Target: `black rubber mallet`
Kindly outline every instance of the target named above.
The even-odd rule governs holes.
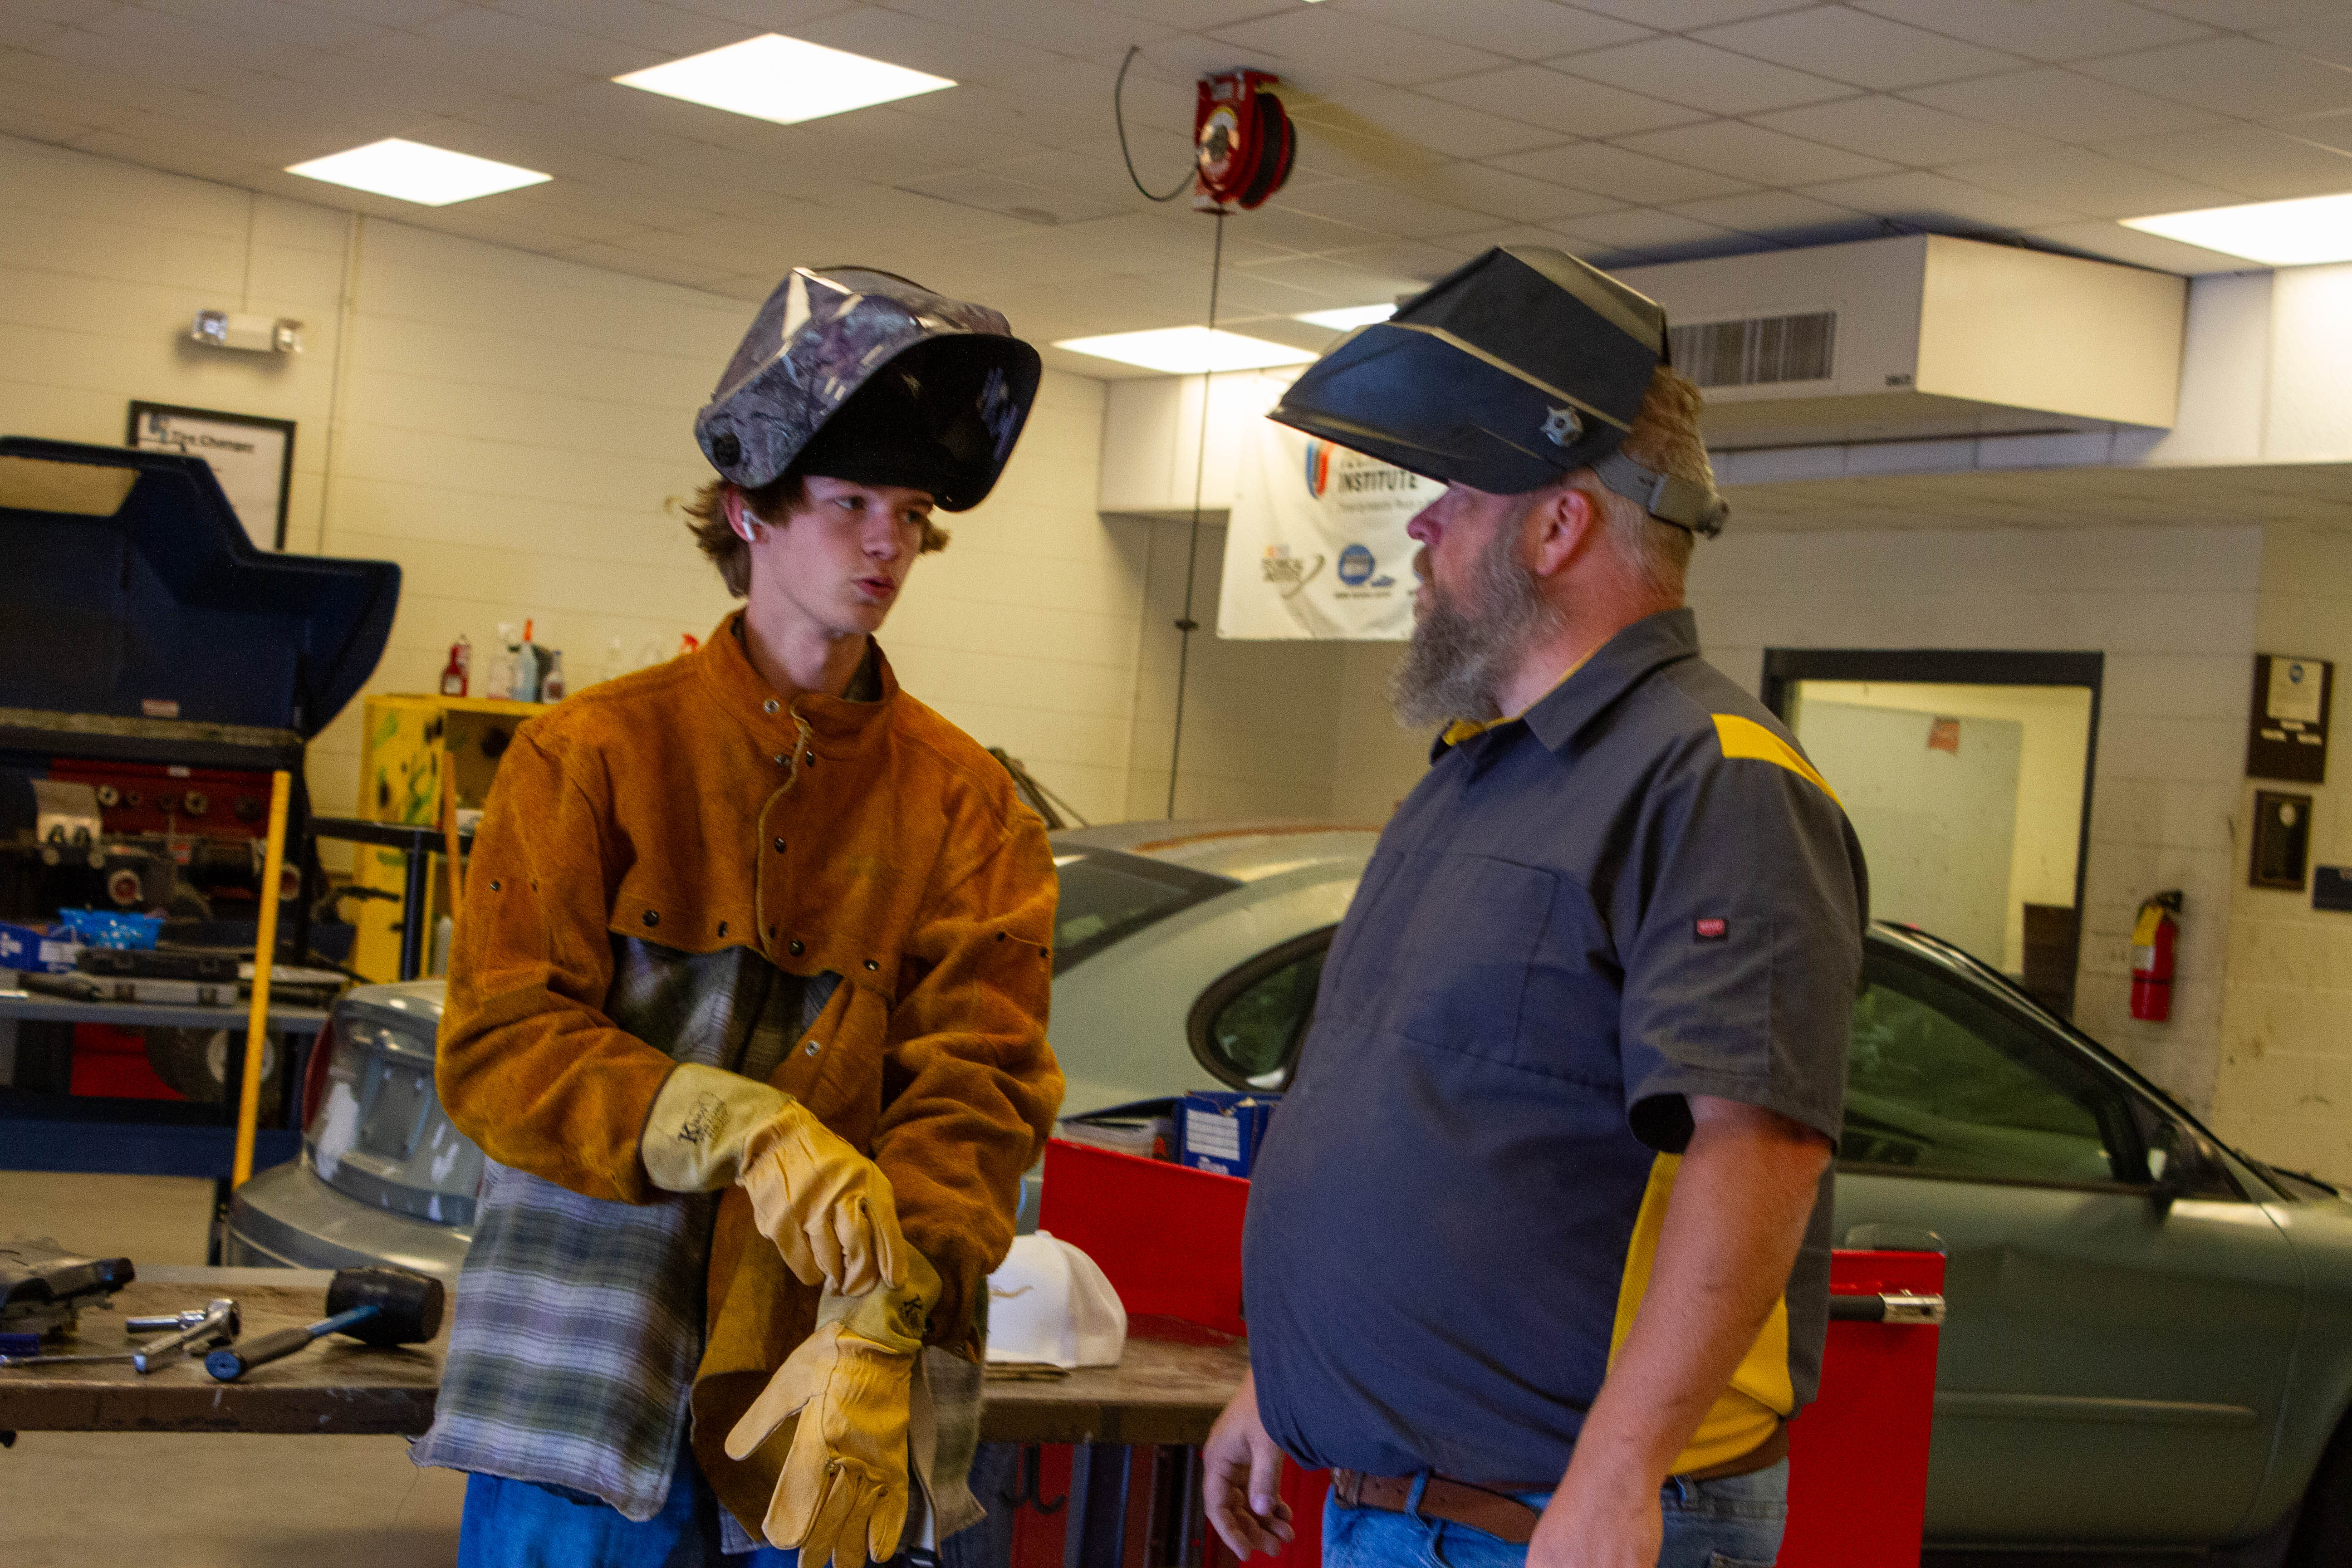
[[[205,1369],[216,1381],[235,1381],[250,1369],[289,1355],[318,1339],[337,1331],[370,1346],[391,1347],[429,1341],[439,1331],[446,1295],[441,1281],[427,1275],[391,1267],[364,1267],[337,1270],[326,1294],[327,1319],[304,1327],[283,1330],[211,1352],[205,1359]]]

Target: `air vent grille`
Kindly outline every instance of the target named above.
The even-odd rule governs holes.
[[[1670,348],[1674,367],[1703,389],[1827,380],[1832,377],[1836,313],[1822,312],[1681,325],[1669,328]]]

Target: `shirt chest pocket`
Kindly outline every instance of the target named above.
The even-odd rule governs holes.
[[[1446,854],[1408,857],[1382,881],[1376,901],[1349,946],[1338,988],[1361,1026],[1427,1044],[1503,1059],[1517,1059],[1519,1024],[1532,964],[1546,940],[1558,879],[1549,871],[1483,856]]]

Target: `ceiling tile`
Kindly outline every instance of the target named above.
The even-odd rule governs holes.
[[[1339,177],[1381,180],[1405,170],[1431,166],[1449,161],[1444,154],[1403,142],[1383,129],[1362,121],[1338,105],[1327,105],[1326,112],[1315,119],[1296,115],[1297,157],[1290,184],[1295,187],[1316,178]]]
[[[1704,124],[1613,139],[1615,145],[1768,186],[1785,186],[1887,172],[1895,166],[1880,160],[1737,121],[1717,121]]]
[[[870,5],[823,18],[796,28],[793,37],[962,81],[992,81],[1033,68],[1037,62],[1034,52],[1018,44],[971,30]]]
[[[2100,150],[2115,157],[2233,192],[2246,200],[2281,199],[2352,191],[2352,156],[2262,127],[2233,125],[2189,134],[2116,140],[2096,143]]]
[[[1165,26],[1186,31],[1208,30],[1231,23],[1265,16],[1280,6],[1277,0],[1097,0],[1107,10],[1144,17]]]
[[[746,37],[767,31],[789,32],[793,27],[856,8],[856,0],[667,0],[669,5],[681,10],[744,26]]]
[[[2028,237],[2108,260],[2187,275],[2247,270],[2251,265],[2244,258],[2231,257],[2109,222],[2085,222],[2026,231]]]
[[[1564,58],[1555,67],[1575,75],[1718,114],[1745,114],[1848,96],[1853,89],[1843,84],[1680,37],[1663,37]]]
[[[2102,137],[2163,133],[2223,123],[2215,114],[2052,66],[1904,93],[1907,99],[1967,116],[2064,141],[2082,142]]]
[[[1174,29],[1131,13],[1112,12],[1080,0],[1021,0],[1021,4],[991,5],[986,12],[986,32],[1055,55],[1105,58],[1115,64],[1130,45],[1149,46],[1172,35]],[[891,9],[917,14],[950,26],[968,26],[976,19],[970,0],[891,0]]]
[[[337,16],[358,18],[389,27],[414,27],[459,9],[465,0],[292,0],[300,8]]]
[[[1356,182],[1333,181],[1297,193],[1286,191],[1273,199],[1281,208],[1355,225],[1371,232],[1412,239],[1426,239],[1492,226],[1490,216]]]
[[[1328,258],[1306,257],[1254,265],[1247,269],[1325,296],[1340,304],[1369,304],[1393,300],[1398,294],[1418,291],[1424,280],[1413,275],[1333,260]]]
[[[2219,37],[2081,63],[2077,68],[2090,75],[2176,101],[2230,115],[2244,115],[2252,109],[2264,121],[2352,108],[2352,73],[2249,37]]]
[[[2312,20],[2263,32],[2261,39],[2294,52],[2345,67],[2352,67],[2352,15],[2340,11],[2324,20]]]
[[[1423,86],[1421,92],[1468,106],[1477,107],[1570,136],[1604,136],[1686,123],[1704,117],[1704,112],[1534,65],[1522,64]]]
[[[2050,226],[2080,216],[2066,210],[1990,191],[1928,172],[1910,172],[1811,186],[1804,193],[1880,217],[1914,224],[1935,231],[1979,226],[1999,231]]]
[[[1612,208],[1621,205],[1612,199],[1484,164],[1465,162],[1450,163],[1398,176],[1394,184],[1426,198],[1521,224],[1536,224]]]
[[[2068,148],[2016,157],[1962,163],[1946,167],[1941,173],[1973,184],[2097,217],[2111,219],[2229,205],[2240,199],[2230,192],[2120,161],[2084,148]]]
[[[2009,156],[2058,145],[2046,139],[1891,97],[1871,96],[1756,116],[1756,122],[1814,141],[1907,164],[1931,166],[1970,157]]]
[[[1813,246],[1870,237],[1881,231],[1876,218],[1810,196],[1786,191],[1767,191],[1675,205],[1672,211],[1708,225],[1759,237],[1784,246]]]
[[[1759,247],[1753,237],[1674,213],[1652,209],[1628,209],[1619,213],[1598,215],[1553,226],[1575,242],[1664,259],[1698,254],[1728,254]]]
[[[2215,27],[2248,31],[2287,26],[2299,22],[2325,19],[2341,12],[2340,0],[2138,0],[2151,9]]]
[[[1045,188],[969,168],[910,183],[899,187],[917,194],[1048,227],[1117,216],[1122,209],[1108,203]]]
[[[1493,164],[1509,171],[1642,205],[1658,205],[1739,193],[1753,188],[1748,183],[1637,153],[1601,142],[1591,142],[1490,160]]]
[[[499,10],[526,18],[656,50],[667,58],[686,56],[739,41],[749,34],[740,26],[649,0],[490,0]],[[772,30],[772,22],[757,30]]]
[[[1661,31],[1678,32],[1804,6],[1815,0],[1577,0],[1583,8],[1633,21]]]
[[[384,26],[352,14],[339,15],[278,0],[145,0],[145,8],[186,18],[199,26],[215,30],[245,32],[265,27],[270,35],[308,48],[332,49],[353,47],[383,33]],[[44,5],[34,8],[47,12],[58,7]]]
[[[1958,38],[2050,62],[2152,47],[2209,36],[2203,26],[2119,0],[1848,0],[1862,10]]]
[[[1449,101],[1408,89],[1390,88],[1352,99],[1347,107],[1361,122],[1412,145],[1455,158],[1480,158],[1555,143],[1567,139],[1563,133],[1491,113],[1460,101]]]
[[[1893,89],[1994,73],[2016,68],[2017,58],[1842,5],[1826,5],[1713,28],[1695,36],[1704,42],[1873,89]]]
[[[1371,270],[1399,273],[1423,286],[1449,272],[1479,253],[1465,247],[1457,238],[1440,241],[1391,240],[1334,254],[1334,259]]]
[[[1502,63],[1497,57],[1479,49],[1395,27],[1365,16],[1343,15],[1321,5],[1293,8],[1259,20],[1214,28],[1215,39],[1263,51],[1281,59],[1310,83],[1326,69],[1395,85],[1406,85],[1468,73]]]
[[[425,26],[420,32],[437,43],[534,61],[596,78],[608,78],[659,63],[670,57],[662,52],[475,5]]]
[[[1315,255],[1363,246],[1378,236],[1357,225],[1272,205],[1265,205],[1229,224],[1230,228],[1245,224],[1249,232],[1267,244],[1292,252]]]
[[[1430,0],[1325,0],[1329,9],[1339,14],[1366,16],[1411,31],[1431,35],[1515,59],[1536,60],[1572,51],[1626,42],[1649,35],[1650,28],[1552,0],[1483,0],[1475,6],[1430,4]]]

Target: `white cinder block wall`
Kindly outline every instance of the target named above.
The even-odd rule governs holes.
[[[482,668],[497,622],[535,618],[540,640],[562,649],[575,690],[597,679],[614,637],[627,656],[709,632],[730,601],[666,504],[708,478],[689,423],[753,312],[744,302],[466,240],[0,137],[0,319],[12,339],[0,363],[0,432],[119,445],[132,398],[290,418],[299,423],[289,548],[397,560],[405,574],[400,616],[371,690],[431,690],[454,637],[468,634]],[[1005,745],[1090,817],[1117,818],[1125,805],[1141,568],[1097,517],[1101,384],[1051,372],[1021,448],[990,502],[951,522],[956,543],[921,565],[885,637],[908,687],[986,742]],[[307,353],[295,358],[216,354],[184,342],[195,310],[212,305],[304,320]],[[320,809],[347,810],[356,798],[361,707],[357,701],[310,748],[310,789]]]
[[[1709,659],[1752,691],[1760,689],[1762,650],[1774,647],[2068,650],[2105,654],[2075,1014],[2082,1026],[2200,1111],[2212,1107],[2232,878],[2242,880],[2229,827],[2242,763],[2243,706],[2263,547],[2259,528],[2111,530],[1995,530],[1727,534],[1699,549],[1689,590]],[[2168,887],[2184,889],[2187,902],[2173,1019],[2155,1026],[2128,1018],[2128,937],[2141,900]]]
[[[2261,788],[2314,795],[2310,853],[2314,866],[2352,864],[2352,788],[2347,788],[2343,682],[2352,679],[2352,532],[2275,524],[2267,530],[2257,614],[2257,651],[2334,660],[2337,685],[2326,785],[2242,780],[2234,790],[2231,915],[2214,1111],[2219,1130],[2280,1164],[2352,1178],[2352,914],[2313,910],[2309,894],[2248,887],[2254,793]],[[2239,735],[2251,700],[2251,670],[2242,667],[2227,700]]]

